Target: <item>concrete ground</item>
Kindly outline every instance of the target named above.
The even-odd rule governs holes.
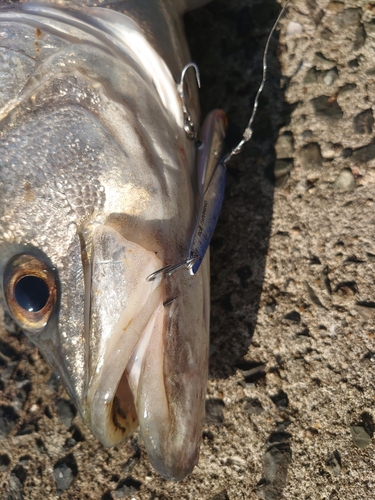
[[[5,316],[0,345],[0,499],[105,500],[127,498],[154,500],[190,499],[199,500],[275,499],[334,500],[375,499],[374,421],[375,307],[374,285],[375,279],[375,141],[373,136],[375,97],[375,6],[367,1],[292,0],[270,48],[268,79],[254,126],[254,137],[229,167],[226,199],[212,247],[212,335],[206,423],[204,427],[200,462],[191,475],[180,483],[166,482],[151,468],[138,434],[115,449],[105,449],[89,433],[53,374],[38,352]],[[227,110],[229,120],[228,145],[234,145],[244,129],[260,79],[262,47],[280,6],[275,0],[219,0],[187,16],[186,23],[192,53],[201,70],[203,114],[216,106]]]

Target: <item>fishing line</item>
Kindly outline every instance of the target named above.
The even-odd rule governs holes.
[[[241,140],[237,145],[222,161],[225,166],[231,158],[235,155],[240,153],[245,143],[251,139],[253,132],[252,126],[254,121],[258,106],[260,96],[263,90],[267,77],[267,69],[268,71],[267,59],[270,42],[275,31],[278,25],[280,20],[287,8],[291,0],[287,0],[285,5],[282,8],[268,36],[263,54],[262,63],[262,79],[254,100],[253,109],[247,126],[243,134],[243,138]]]

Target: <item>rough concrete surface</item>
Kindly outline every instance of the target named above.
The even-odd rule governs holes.
[[[0,499],[135,499],[274,500],[279,499],[330,500],[375,499],[374,420],[375,214],[375,140],[373,135],[375,98],[375,5],[367,1],[293,0],[270,46],[268,79],[254,126],[254,137],[229,167],[225,204],[212,245],[212,336],[207,408],[200,462],[191,475],[180,483],[166,482],[151,468],[138,434],[115,449],[105,449],[88,433],[67,396],[40,355],[5,316],[0,343]],[[261,51],[271,26],[281,6],[273,0],[220,0],[187,15],[186,24],[192,53],[201,70],[203,114],[214,107],[226,109],[229,118],[228,145],[233,145],[245,127],[261,73]]]

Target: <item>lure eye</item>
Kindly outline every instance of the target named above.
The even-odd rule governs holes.
[[[15,257],[8,262],[5,270],[3,283],[6,301],[10,312],[15,321],[19,324],[21,328],[30,333],[38,333],[45,327],[50,317],[56,303],[57,294],[56,285],[56,279],[54,271],[42,261],[31,255],[26,254]]]

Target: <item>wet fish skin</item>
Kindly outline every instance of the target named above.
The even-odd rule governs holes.
[[[174,85],[189,57],[179,17],[185,8],[206,2],[192,1],[170,2],[133,0],[126,2],[88,2],[77,11],[73,2],[15,4],[0,10],[0,271],[3,278],[2,297],[11,313],[62,378],[87,425],[103,444],[111,446],[123,440],[139,424],[149,457],[155,468],[165,477],[180,480],[190,472],[198,460],[207,376],[209,317],[209,265],[207,257],[195,277],[183,272],[147,283],[146,276],[165,265],[186,259],[196,216],[197,198],[194,144],[185,137],[181,105]],[[30,274],[55,286],[57,298],[50,306],[36,327],[33,311],[28,317],[17,305],[17,279]],[[188,75],[188,104],[194,123],[199,123],[198,99],[192,75]],[[119,12],[99,6],[115,7]]]

